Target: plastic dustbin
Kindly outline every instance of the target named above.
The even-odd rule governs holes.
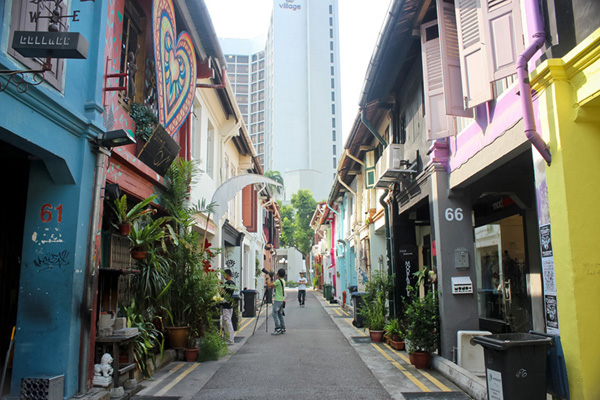
[[[482,336],[475,336],[472,341],[483,346],[486,370],[488,400],[546,400],[546,356],[548,348],[552,343],[552,338],[530,333],[505,333]]]
[[[257,290],[242,290],[243,300],[243,306],[242,317],[256,317],[256,302]]]
[[[323,287],[323,294],[325,299],[329,301],[332,299],[332,285],[330,284],[324,284]]]
[[[355,327],[360,328],[364,326],[364,317],[358,312],[364,303],[363,295],[364,297],[365,293],[363,292],[358,292],[356,291],[352,293],[353,311],[353,321],[352,323]]]

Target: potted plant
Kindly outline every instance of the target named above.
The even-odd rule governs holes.
[[[432,352],[436,350],[438,338],[438,313],[437,298],[434,291],[430,291],[421,298],[418,293],[418,290],[413,288],[411,297],[412,301],[407,305],[405,315],[407,323],[407,333],[406,337],[408,350],[409,354],[412,354],[415,366],[420,369],[424,369],[429,367]]]
[[[383,339],[383,330],[385,326],[388,311],[387,307],[388,297],[388,293],[393,289],[394,275],[387,275],[377,270],[373,275],[372,280],[368,282],[365,287],[365,295],[363,296],[364,302],[359,310],[359,314],[365,318],[365,329],[369,328],[372,341],[378,342]]]
[[[197,331],[194,329],[192,329],[188,337],[184,351],[185,358],[187,362],[195,362],[197,358],[199,349],[198,344]]]
[[[156,195],[153,195],[145,199],[138,203],[130,209],[128,209],[127,198],[125,194],[120,198],[115,199],[112,205],[113,210],[118,221],[114,225],[119,231],[120,234],[125,235],[129,235],[133,223],[145,215],[153,212],[153,210],[146,207],[156,199]]]
[[[132,259],[141,260],[146,257],[148,249],[157,243],[162,241],[162,247],[165,247],[164,240],[166,233],[163,227],[164,223],[170,219],[167,217],[163,217],[153,220],[149,219],[134,221],[129,236],[128,236],[131,243],[132,251],[131,249]]]
[[[136,129],[135,134],[136,138],[143,138],[146,142],[150,138],[156,126],[159,122],[158,118],[154,111],[149,107],[143,104],[139,103],[133,103],[129,114],[132,119],[135,123]]]
[[[401,328],[399,319],[392,319],[386,324],[385,329],[387,335],[388,343],[390,346],[397,350],[403,350],[405,346],[405,343],[403,339],[404,335],[404,331]]]

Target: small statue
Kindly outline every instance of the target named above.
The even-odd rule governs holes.
[[[101,364],[94,364],[94,375],[93,384],[99,386],[108,387],[112,382],[112,375],[114,371],[111,365],[113,361],[112,357],[109,353],[105,353],[101,359]]]

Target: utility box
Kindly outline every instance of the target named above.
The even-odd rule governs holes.
[[[469,254],[468,249],[464,248],[458,248],[456,249],[455,250],[455,268],[458,269],[468,269],[469,267]]]
[[[21,381],[21,389],[20,400],[63,400],[64,384],[64,375],[60,375],[58,376],[40,376],[24,378]]]

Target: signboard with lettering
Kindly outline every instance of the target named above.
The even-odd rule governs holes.
[[[137,157],[160,175],[164,176],[172,163],[179,153],[180,147],[176,141],[170,136],[161,124],[158,124],[154,131]]]
[[[89,43],[80,33],[72,32],[15,31],[13,41],[12,48],[23,56],[28,57],[46,58],[47,57],[58,58],[81,59],[86,59],[89,47]]]

